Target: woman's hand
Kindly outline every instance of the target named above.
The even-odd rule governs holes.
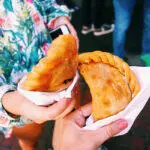
[[[77,46],[79,49],[79,41],[76,30],[75,30],[73,26],[70,22],[69,18],[65,16],[60,16],[62,17],[57,17],[54,21],[52,26],[50,27],[53,29],[54,29],[61,25],[65,25],[63,24],[67,25],[67,26],[69,29],[72,35],[76,38],[77,42]]]
[[[124,120],[119,120],[112,123],[108,125],[103,127],[96,130],[87,130],[83,129],[83,127],[85,124],[85,117],[89,116],[91,113],[91,104],[88,104],[75,111],[69,115],[63,118],[56,121],[55,126],[53,138],[53,145],[55,150],[97,150],[99,146],[114,135],[118,133],[127,127],[127,122]]]
[[[11,92],[7,93],[3,96],[2,103],[5,109],[9,112],[16,115],[24,116],[33,121],[37,123],[42,123],[49,120],[55,120],[66,115],[68,113],[74,108],[75,102],[74,100],[70,99],[64,99],[52,105],[46,107],[42,106],[38,106],[28,100],[23,96],[16,91],[15,92]]]

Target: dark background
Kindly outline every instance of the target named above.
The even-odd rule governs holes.
[[[143,1],[145,0],[137,0],[134,11],[131,24],[128,31],[127,32],[126,44],[125,45],[127,54],[128,54],[129,59],[128,63],[131,65],[142,65],[138,58],[136,56],[141,54],[142,48],[141,50],[142,41],[142,37],[143,17]],[[110,34],[99,36],[94,36],[93,33],[92,33],[85,35],[81,34],[82,24],[82,9],[81,0],[73,0],[75,4],[79,6],[80,8],[80,9],[72,14],[72,19],[71,21],[77,31],[79,37],[80,43],[80,53],[88,51],[100,50],[109,52],[113,53],[112,38],[112,33]],[[106,7],[105,11],[106,17],[112,19],[113,11],[113,7],[112,0],[106,0],[105,7]],[[135,56],[136,57],[134,59],[133,56]],[[102,18],[97,18],[100,19]]]

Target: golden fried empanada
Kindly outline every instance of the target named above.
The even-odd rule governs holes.
[[[27,78],[24,84],[24,89],[26,90],[39,91],[58,91],[62,90],[66,88],[71,84],[74,77],[75,77],[78,64],[78,52],[77,48],[76,39],[70,34],[64,34],[66,35],[61,35],[53,41],[45,57],[41,59],[37,65],[33,67],[31,72],[27,74]]]
[[[98,51],[94,51],[96,52],[92,52],[84,53],[79,55],[79,69],[90,89],[91,94],[92,98],[92,102],[93,116],[95,121],[98,120],[102,119],[115,114],[119,112],[125,108],[128,104],[136,95],[139,91],[140,90],[140,86],[138,80],[137,80],[135,75],[128,65],[128,64],[118,57],[113,55],[109,53]]]

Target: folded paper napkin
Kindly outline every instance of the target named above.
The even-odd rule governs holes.
[[[71,93],[73,89],[79,78],[79,76],[78,72],[77,72],[75,77],[71,85],[66,89],[62,91],[56,92],[45,92],[29,91],[25,90],[22,88],[23,86],[24,81],[26,80],[26,76],[23,77],[18,84],[18,88],[17,90],[24,96],[29,100],[36,104],[37,105],[42,105],[44,106],[49,105],[57,101],[59,101],[64,98],[71,98]]]
[[[114,136],[117,136],[125,134],[129,131],[137,117],[144,107],[150,96],[150,77],[149,79],[150,71],[150,67],[131,67],[132,71],[133,70],[137,77],[139,81],[141,86],[141,90],[140,91],[137,95],[128,105],[124,110],[117,114],[101,120],[97,121],[94,124],[92,116],[89,117],[86,122],[86,127],[85,125],[84,129],[93,130],[94,130],[101,127],[106,125],[114,121],[119,119],[123,119],[127,120],[128,124],[128,127],[118,134]]]

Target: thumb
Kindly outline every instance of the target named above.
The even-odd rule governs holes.
[[[94,130],[92,134],[94,135],[91,137],[95,138],[93,139],[95,142],[95,144],[100,145],[113,136],[117,134],[127,127],[128,125],[127,121],[123,120],[124,119],[120,119],[116,121],[115,121],[112,123],[96,130]]]
[[[68,106],[72,103],[72,99],[64,99],[60,101],[55,103],[56,104],[53,104],[47,108],[46,112],[47,116],[48,119],[46,120],[54,120],[59,116],[65,111],[65,108],[66,110]]]

